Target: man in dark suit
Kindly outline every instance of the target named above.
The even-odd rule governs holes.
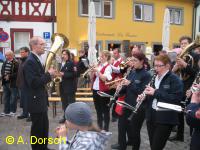
[[[47,150],[48,148],[47,149],[48,139],[47,141],[48,136],[49,124],[47,111],[48,107],[48,96],[45,87],[46,84],[51,81],[52,76],[54,76],[56,72],[55,69],[51,68],[45,73],[44,67],[43,67],[41,59],[41,55],[44,53],[45,41],[45,40],[40,37],[37,36],[32,38],[31,39],[29,44],[31,49],[31,53],[28,57],[24,65],[24,71],[23,69],[25,80],[25,88],[28,95],[28,112],[30,112],[31,120],[32,120],[31,133],[31,145],[33,150]],[[36,141],[40,138],[41,138],[45,141],[41,144],[40,144]],[[46,137],[46,141],[44,140]]]
[[[63,58],[62,66],[60,72],[60,76],[62,77],[62,81],[60,85],[61,99],[62,103],[62,107],[64,111],[66,111],[65,110],[69,104],[75,102],[75,98],[76,86],[77,82],[76,81],[76,75],[74,69],[74,63],[71,61],[70,56],[70,52],[67,50],[63,50],[62,53],[62,60]],[[58,122],[60,123],[64,123],[65,121],[64,115],[63,118]]]

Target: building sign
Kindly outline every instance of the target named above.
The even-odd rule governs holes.
[[[43,32],[43,38],[46,39],[50,39],[50,32]]]
[[[0,45],[0,47],[7,48],[11,47],[10,46],[9,42],[1,42]]]
[[[6,42],[8,40],[9,36],[7,32],[1,31],[0,32],[0,42]]]
[[[138,36],[136,35],[128,32],[126,33],[120,33],[122,32],[114,33],[106,33],[102,32],[102,33],[97,32],[96,35],[99,36],[105,36],[114,37],[115,36],[123,38],[134,38]]]

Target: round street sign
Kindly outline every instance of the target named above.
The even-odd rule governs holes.
[[[9,36],[7,32],[1,31],[0,32],[0,42],[4,42],[8,40]]]

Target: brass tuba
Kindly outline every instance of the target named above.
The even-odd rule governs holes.
[[[45,64],[45,72],[46,72],[52,67],[56,69],[57,69],[57,72],[60,68],[59,64],[56,60],[56,56],[61,56],[61,52],[62,48],[67,48],[69,44],[69,42],[68,38],[64,35],[60,33],[56,33],[54,34],[53,34],[51,38],[52,44],[51,49],[47,52],[49,52],[47,56],[47,58]],[[54,84],[55,86],[55,90],[58,96],[59,94],[60,96],[60,85],[59,85],[62,80],[61,81],[61,77],[55,77],[53,80],[53,82],[51,82],[47,85],[48,87],[49,94],[51,94],[51,91]]]
[[[186,49],[182,50],[183,51],[179,54],[178,58],[181,58],[182,59],[189,64],[191,64],[193,68],[194,64],[194,62],[193,58],[190,54],[191,51],[200,46],[200,35],[197,35],[196,39],[191,43],[184,48]],[[176,72],[181,75],[179,76],[184,80],[188,79],[189,77],[189,75],[187,74],[181,73],[181,71],[179,70]]]

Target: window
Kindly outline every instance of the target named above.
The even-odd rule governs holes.
[[[121,41],[117,41],[107,40],[106,42],[105,40],[106,46],[105,48],[110,51],[111,51],[115,48],[119,48],[121,51],[122,42]]]
[[[197,32],[200,32],[200,16],[199,19],[199,31]]]
[[[93,3],[94,1],[96,15],[97,17],[108,18],[113,18],[113,0],[93,0]],[[79,8],[80,16],[88,16],[89,2],[92,1],[92,0],[79,0],[79,6],[80,6]]]
[[[98,58],[99,53],[102,49],[102,41],[96,41],[96,45],[97,55]],[[89,49],[88,41],[87,43],[87,41],[83,41],[82,44],[82,49],[84,49],[87,53]]]
[[[101,16],[101,2],[99,1],[94,1],[95,9],[96,16],[99,17]]]
[[[33,35],[33,29],[22,29],[12,28],[10,29],[11,37],[11,49],[18,52],[15,53],[18,53],[20,51],[18,51],[19,49],[20,47],[27,46],[28,48],[29,44],[29,40]]]
[[[105,0],[104,3],[104,17],[112,18],[112,1],[110,0]]]
[[[135,10],[134,13],[134,19],[137,20],[142,20],[142,5],[140,4],[135,4],[134,9]]]
[[[153,21],[153,5],[145,4],[141,4],[135,3],[134,6],[134,20],[139,21],[146,21],[150,22]]]
[[[89,5],[88,0],[81,0],[81,7],[82,5],[81,10],[81,14],[84,15],[88,15],[88,11]]]
[[[20,49],[21,47],[25,46],[29,46],[30,33],[28,32],[14,32],[14,50],[16,51]]]
[[[182,24],[183,18],[183,10],[179,8],[169,8],[170,14],[170,23],[173,24],[177,24],[178,25]]]

